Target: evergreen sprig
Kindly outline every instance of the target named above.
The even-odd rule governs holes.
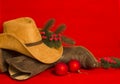
[[[65,29],[66,28],[65,24],[60,25],[57,29],[56,29],[54,33],[57,34],[62,33]]]
[[[114,58],[112,59],[116,61],[116,64],[111,64],[111,67],[116,68],[120,68],[120,59],[116,58]]]
[[[55,21],[54,19],[50,19],[45,25],[43,28],[45,31],[51,30],[50,29],[53,25]]]
[[[75,44],[75,41],[65,36],[62,36],[62,40],[63,42],[68,44],[73,45]]]
[[[120,59],[119,58],[111,57],[105,57],[100,59],[100,63],[101,67],[102,67],[106,69],[111,68],[109,67],[114,68],[120,68]]]
[[[106,69],[110,68],[111,64],[107,61],[102,58],[101,61],[101,66]]]
[[[57,49],[58,48],[61,46],[61,41],[50,40],[51,36],[55,33],[49,31],[45,31],[46,34],[44,35],[48,38],[44,39],[42,39],[45,44],[51,48],[53,47]]]
[[[60,47],[62,44],[62,42],[64,42],[68,44],[71,44],[72,45],[76,43],[71,39],[60,34],[65,30],[66,27],[65,24],[60,25],[53,33],[50,29],[50,27],[51,29],[54,24],[55,20],[54,19],[50,19],[45,25],[42,30],[40,30],[41,35],[42,37],[42,41],[48,46],[52,48],[56,48],[56,49]]]

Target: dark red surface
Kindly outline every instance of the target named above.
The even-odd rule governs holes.
[[[119,78],[120,74],[120,69],[107,69],[109,70],[102,69],[86,70],[81,70],[81,73],[68,73],[67,75],[63,76],[57,76],[52,73],[52,69],[50,69],[46,71],[41,73],[38,75],[30,79],[23,81],[17,81],[12,79],[8,77],[8,75],[1,74],[0,76],[0,80],[1,84],[8,84],[6,83],[11,84],[119,84],[120,82]]]
[[[64,22],[67,26],[67,30],[63,34],[72,38],[76,41],[76,45],[81,45],[86,47],[87,48],[97,57],[111,56],[120,57],[120,26],[119,22],[120,18],[120,0],[0,0],[0,30],[2,33],[2,24],[4,21],[16,18],[25,16],[32,17],[36,22],[38,26],[39,27],[43,27],[43,26],[47,20],[51,18],[55,18],[56,22],[55,27]],[[0,81],[2,81],[2,84],[8,83],[11,84],[22,83],[26,84],[27,83],[29,84],[33,82],[34,83],[50,83],[54,84],[58,83],[73,84],[71,83],[78,84],[84,84],[92,83],[113,84],[118,84],[119,82],[120,69],[114,70],[115,69],[105,70],[101,69],[97,69],[95,70],[85,71],[85,73],[81,74],[74,74],[72,73],[68,75],[64,76],[54,76],[51,72],[51,70],[46,71],[38,75],[37,76],[26,81],[15,81],[11,79],[5,74],[0,74]]]

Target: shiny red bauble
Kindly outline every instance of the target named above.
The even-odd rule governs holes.
[[[80,66],[80,62],[78,60],[72,59],[74,60],[70,60],[68,64],[69,68],[69,71],[72,72],[79,72]]]
[[[61,63],[57,63],[55,66],[55,74],[60,75],[64,75],[68,73],[68,66],[63,62],[59,62]]]

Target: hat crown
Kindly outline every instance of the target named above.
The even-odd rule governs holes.
[[[8,33],[13,35],[17,37],[20,41],[24,43],[24,44],[37,42],[41,40],[41,36],[37,27],[33,19],[28,17],[23,17],[25,18],[20,18],[12,20],[5,22],[3,26],[4,27],[3,31],[4,29],[4,33]]]

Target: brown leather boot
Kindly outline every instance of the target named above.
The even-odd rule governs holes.
[[[95,57],[94,56],[89,50],[82,46],[76,46],[72,47],[64,47],[64,50],[63,55],[61,59],[55,63],[51,64],[44,64],[34,59],[29,57],[13,51],[6,50],[2,50],[2,52],[4,56],[3,56],[5,60],[4,62],[5,65],[5,62],[6,61],[9,66],[8,70],[10,75],[13,79],[20,80],[24,80],[30,78],[43,71],[44,71],[49,68],[53,66],[57,63],[59,62],[63,62],[67,63],[72,59],[76,59],[80,61],[82,67],[86,69],[89,69],[98,67],[98,63]],[[4,69],[5,70],[8,68],[5,66]]]

